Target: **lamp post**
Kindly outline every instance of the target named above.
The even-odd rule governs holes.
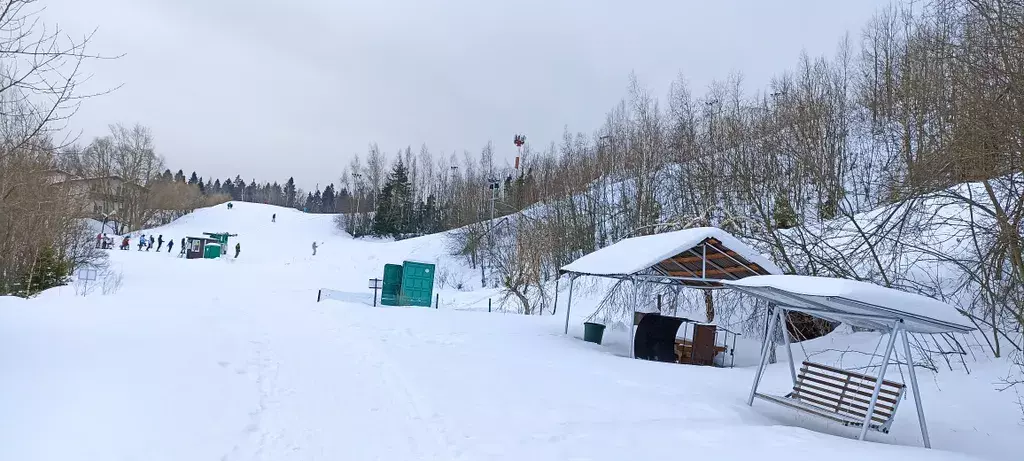
[[[458,166],[452,165],[449,170],[451,184],[448,189],[453,193],[446,194],[446,198],[445,207],[450,213],[453,208],[455,197],[454,192],[458,189],[454,186],[458,178],[457,174]]]
[[[490,232],[492,229],[494,217],[494,203],[501,184],[495,177],[488,177],[487,181],[490,194],[490,218],[484,232],[488,243],[488,256],[493,258],[493,238]],[[484,269],[486,258],[481,258],[481,269],[482,285],[486,288],[486,274]]]

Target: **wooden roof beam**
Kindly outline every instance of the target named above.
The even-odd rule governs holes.
[[[676,262],[681,263],[687,263],[700,262],[703,258],[700,256],[688,256],[682,257],[676,256],[670,259]],[[730,250],[725,253],[713,253],[707,255],[706,259],[710,260],[715,259],[724,259],[730,257],[735,257],[739,255],[733,251]]]
[[[742,266],[730,266],[732,267],[718,268],[711,268],[707,270],[705,276],[710,276],[743,273],[750,273],[750,270]],[[681,272],[669,271],[669,274],[673,276],[682,276],[684,277],[690,275]]]

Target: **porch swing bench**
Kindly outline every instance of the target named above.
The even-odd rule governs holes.
[[[927,449],[931,447],[909,341],[909,334],[969,333],[976,329],[953,306],[930,298],[864,282],[841,279],[792,275],[768,275],[723,282],[727,287],[766,300],[770,306],[760,360],[747,401],[750,406],[757,397],[860,429],[858,440],[865,440],[869,428],[887,434],[899,403],[904,396],[904,385],[884,379],[899,336],[902,340],[903,352],[910,388],[913,393],[923,444]],[[793,358],[792,345],[786,319],[789,311],[799,312],[819,318],[881,332],[888,335],[877,378],[862,374],[804,361],[798,374]],[[774,343],[776,328],[781,329],[793,390],[784,397],[766,395],[757,392]]]
[[[760,393],[754,395],[760,399],[824,418],[849,427],[862,427],[866,418],[873,390],[879,379],[871,376],[810,362],[804,361],[791,392],[783,397]],[[882,384],[877,402],[871,414],[870,429],[887,434],[899,403],[903,396],[905,388],[903,384],[882,379]]]

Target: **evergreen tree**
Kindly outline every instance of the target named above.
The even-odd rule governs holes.
[[[257,185],[254,179],[245,187],[245,191],[243,200],[251,202],[258,202],[258,198],[256,193],[257,191]]]
[[[206,193],[206,187],[202,178],[201,176],[197,182],[197,186],[201,193],[205,195]]]
[[[789,200],[785,194],[780,192],[776,196],[774,202],[775,207],[774,214],[775,225],[777,229],[789,229],[798,226],[798,217]]]
[[[338,191],[335,198],[335,211],[347,212],[352,211],[354,203],[354,199],[346,188],[344,187]]]
[[[212,194],[218,194],[222,193],[222,188],[221,183],[219,179],[216,179],[212,187],[211,195]]]
[[[372,231],[374,235],[383,236],[387,235],[399,238],[414,231],[411,227],[413,210],[412,193],[407,170],[400,158],[394,166],[381,191],[373,222]]]
[[[199,180],[199,179],[195,171],[194,170],[189,178],[188,183],[190,185],[197,185]]]
[[[268,189],[268,203],[276,205],[283,205],[283,195],[281,186],[275,181]]]
[[[225,179],[222,183],[222,192],[230,196],[233,200],[237,200],[236,192],[233,181],[230,179]]]
[[[61,258],[49,247],[45,247],[40,252],[33,265],[30,273],[26,274],[25,281],[19,294],[20,296],[27,297],[47,289],[63,285],[67,282],[67,278],[70,273],[70,264],[65,260]]]
[[[176,182],[180,182],[184,183],[186,180],[185,176],[182,170],[179,169],[177,173],[175,173],[174,177],[174,181]]]
[[[294,207],[298,205],[296,202],[296,188],[294,180],[291,176],[286,183],[283,190],[284,196],[284,205],[288,207]]]
[[[314,212],[315,208],[316,208],[313,193],[308,193],[306,198],[304,207],[302,211],[310,212]]]
[[[321,193],[318,188],[314,193],[312,199],[312,205],[310,208],[310,212],[316,213],[320,213],[323,211],[322,202],[322,197]]]
[[[440,218],[440,213],[438,209],[435,196],[432,194],[427,197],[426,201],[421,202],[420,212],[418,217],[419,225],[417,231],[420,234],[429,234],[441,231]]]
[[[167,182],[169,182],[173,181],[173,175],[169,169],[167,169],[160,175],[160,180]]]
[[[334,188],[333,184],[329,184],[324,190],[321,196],[321,213],[334,213],[336,210],[336,200]]]
[[[238,174],[234,180],[234,188],[235,192],[234,199],[244,201],[246,200],[245,196],[245,192],[246,184]]]

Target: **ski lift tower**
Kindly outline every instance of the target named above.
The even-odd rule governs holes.
[[[518,154],[515,160],[515,169],[519,170],[522,154],[522,148],[525,143],[526,138],[525,135],[516,134],[514,138],[514,143],[517,147],[518,151]]]

